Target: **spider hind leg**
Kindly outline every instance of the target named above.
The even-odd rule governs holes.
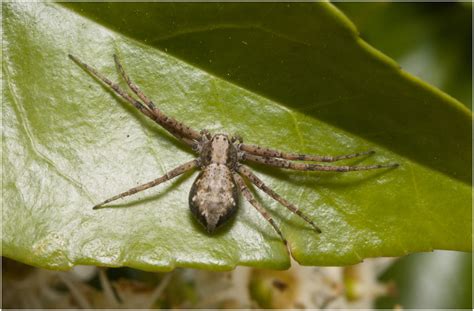
[[[269,222],[280,237],[286,246],[287,245],[287,241],[278,227],[272,218],[267,212],[258,202],[245,184],[244,180],[242,178],[238,173],[233,173],[234,180],[238,186],[240,191],[243,195],[260,214]]]
[[[287,208],[289,210],[297,215],[313,227],[314,230],[318,233],[322,232],[320,228],[306,215],[297,207],[279,195],[269,187],[261,180],[254,174],[253,174],[249,168],[242,165],[238,170],[241,174],[245,176],[255,185],[271,197]]]

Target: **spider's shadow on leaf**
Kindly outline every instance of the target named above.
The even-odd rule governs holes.
[[[239,194],[238,208],[236,214],[225,222],[224,224],[211,234],[207,232],[203,226],[195,219],[191,213],[188,213],[189,222],[192,224],[194,230],[205,233],[208,237],[215,237],[217,238],[226,236],[233,227],[238,220],[237,219],[243,220],[247,226],[265,236],[265,239],[270,239],[274,240],[281,241],[277,234],[273,235],[268,233],[273,231],[273,229],[269,223],[265,221],[263,217],[254,209],[252,205],[245,200],[241,194]],[[262,226],[258,226],[258,221],[255,221],[254,217],[250,217],[242,218],[243,209],[246,208],[253,209],[255,217],[261,217],[264,222],[269,225],[268,229],[262,230]]]
[[[140,206],[146,203],[160,200],[160,198],[166,195],[170,192],[181,186],[187,179],[189,179],[194,172],[187,172],[181,176],[168,182],[170,183],[163,189],[161,189],[159,193],[152,195],[148,195],[145,193],[143,198],[139,199],[132,200],[128,202],[120,204],[112,204],[104,206],[97,208],[97,210],[109,208],[122,208],[135,207]]]
[[[181,151],[195,156],[190,147],[186,146],[170,134],[159,125],[151,120],[147,120],[147,117],[145,116],[139,111],[135,108],[130,106],[129,104],[124,102],[124,100],[118,99],[124,108],[128,113],[133,114],[133,117],[139,121],[142,127],[153,133],[158,136],[160,140],[165,140]],[[109,90],[108,89],[109,93],[114,93]]]
[[[192,226],[195,231],[198,231],[203,233],[207,236],[212,237],[221,237],[227,235],[227,234],[232,228],[235,222],[237,217],[232,217],[225,222],[221,227],[217,228],[215,232],[211,233],[208,233],[204,227],[200,224],[192,214],[189,210],[188,216],[189,222]]]
[[[350,172],[341,173],[337,172],[305,172],[293,171],[256,165],[250,165],[258,174],[266,175],[283,183],[288,182],[310,189],[309,191],[314,191],[315,184],[336,190],[344,189],[353,187],[357,187],[392,171],[394,168],[370,171],[359,174],[360,178],[355,179],[351,177],[348,181],[339,179],[335,181],[332,179],[352,173]],[[252,185],[251,189],[256,198],[277,221],[284,235],[288,235],[288,232],[296,230],[303,230],[309,234],[314,234],[317,239],[318,234],[306,222],[295,214],[287,210],[285,207],[278,203],[271,208],[267,205],[272,199],[262,193]],[[355,165],[366,160],[362,158],[354,161],[346,165]]]
[[[144,114],[139,111],[129,103],[123,99],[106,85],[98,78],[93,75],[86,70],[81,67],[84,72],[95,80],[107,93],[111,94],[114,99],[119,102],[121,106],[136,118],[141,124],[145,128],[159,135],[161,139],[165,139],[174,146],[182,151],[193,154],[190,148],[185,146],[176,139],[159,125],[151,120],[146,120],[147,118]],[[124,86],[123,89],[127,90]]]
[[[303,231],[308,234],[315,234],[316,236],[320,233],[315,232],[313,228],[301,218],[294,213],[289,210],[284,206],[274,200],[268,196],[264,194],[253,186],[250,188],[254,195],[257,201],[271,214],[273,218],[277,223],[285,236],[286,231],[293,231],[295,228],[299,231]],[[276,202],[275,203],[272,208],[268,204],[272,201]]]
[[[242,213],[242,209],[248,208],[254,210],[249,215],[249,217],[242,217],[241,220],[245,222],[246,226],[250,227],[253,230],[265,237],[265,240],[279,241],[282,242],[282,241],[271,225],[260,214],[250,203],[246,204],[242,201],[245,200],[242,198],[239,203],[239,209],[238,213]],[[274,211],[264,206],[260,198],[256,197],[256,198],[269,213],[273,214]],[[282,222],[280,217],[277,220],[277,225]],[[280,229],[285,237],[285,232],[280,228]],[[262,221],[263,226],[258,224]],[[237,217],[233,217],[234,222]],[[250,191],[254,192],[253,190]]]

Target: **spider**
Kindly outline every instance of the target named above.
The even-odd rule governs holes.
[[[157,123],[179,140],[190,147],[197,154],[196,158],[173,169],[157,179],[133,188],[107,199],[92,208],[97,209],[108,203],[158,185],[196,168],[201,171],[193,183],[189,195],[189,206],[196,219],[203,225],[207,232],[211,233],[221,226],[235,214],[238,206],[240,192],[249,202],[270,224],[286,246],[287,242],[281,231],[267,211],[259,203],[255,198],[244,181],[244,177],[275,200],[297,215],[310,225],[316,232],[321,233],[319,227],[305,214],[297,207],[279,195],[269,187],[246,166],[242,162],[246,161],[264,164],[269,166],[300,171],[327,171],[344,172],[398,167],[397,163],[362,166],[335,166],[301,162],[297,161],[333,162],[373,154],[374,150],[344,155],[330,156],[311,155],[285,152],[250,144],[244,144],[242,138],[236,135],[231,136],[224,133],[211,134],[208,130],[198,131],[164,114],[131,80],[123,68],[117,56],[113,56],[118,71],[131,90],[141,101],[137,100],[94,68],[69,54],[70,58],[85,70],[109,87],[120,96],[135,107],[146,116]]]

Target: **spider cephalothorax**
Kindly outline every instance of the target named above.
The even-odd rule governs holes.
[[[239,144],[235,144],[236,140],[235,138],[231,138],[226,134],[216,134],[212,136],[205,131],[203,131],[203,135],[202,139],[198,142],[196,144],[199,151],[200,166],[204,167],[212,163],[216,163],[221,164],[226,166],[230,169],[235,169],[237,165],[239,160],[238,156],[239,148]]]
[[[244,144],[241,138],[236,136],[230,137],[226,134],[218,134],[212,135],[205,130],[199,132],[163,113],[137,86],[133,84],[115,55],[114,59],[120,73],[130,88],[138,97],[141,101],[137,100],[92,67],[82,62],[74,56],[69,55],[74,61],[111,88],[124,99],[133,105],[145,115],[157,123],[197,153],[198,157],[175,168],[159,178],[112,197],[98,204],[93,208],[98,208],[105,204],[155,186],[193,169],[197,168],[201,170],[190,191],[189,200],[190,209],[199,222],[206,228],[208,232],[212,232],[234,215],[238,207],[239,193],[243,195],[271,225],[285,243],[285,239],[277,225],[266,211],[255,199],[242,178],[242,175],[267,194],[304,220],[320,233],[320,229],[314,224],[312,220],[292,204],[271,189],[241,162],[247,161],[260,163],[276,167],[304,171],[332,171],[343,172],[395,167],[399,164],[372,165],[366,166],[336,166],[299,162],[298,161],[333,162],[371,154],[375,151],[369,151],[338,156],[324,156],[289,153],[253,145]]]

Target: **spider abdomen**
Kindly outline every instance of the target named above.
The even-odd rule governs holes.
[[[189,195],[189,203],[191,211],[200,223],[206,228],[208,232],[212,232],[235,214],[238,206],[238,189],[233,179],[231,170],[225,164],[212,163],[204,168],[194,182]]]

